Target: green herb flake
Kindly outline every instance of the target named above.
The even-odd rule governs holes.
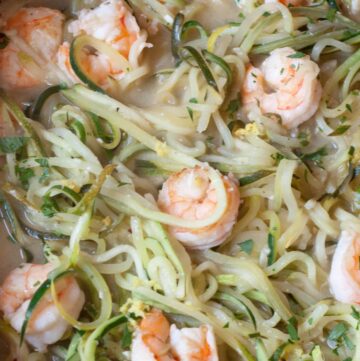
[[[349,125],[342,125],[338,127],[337,127],[333,132],[328,135],[332,136],[336,136],[344,134],[351,126]]]
[[[187,106],[187,110],[190,117],[193,122],[194,119],[194,113],[192,108],[188,107]]]
[[[346,346],[349,350],[353,350],[355,349],[355,345],[354,344],[348,336],[347,334],[344,334],[343,339]]]
[[[36,162],[43,168],[43,172],[39,180],[41,184],[42,183],[44,182],[49,178],[50,174],[50,169],[48,160],[45,158],[38,158],[40,159],[35,159],[35,163]]]
[[[268,242],[269,253],[267,259],[268,260],[267,265],[269,266],[275,262],[276,258],[276,241],[274,235],[271,233],[269,233],[267,242]]]
[[[258,180],[271,174],[271,171],[261,170],[249,175],[239,178],[239,183],[241,187],[252,183]]]
[[[229,328],[229,322],[228,322],[222,327],[226,329],[227,328]]]
[[[251,239],[247,239],[249,240],[244,241],[239,244],[241,250],[246,253],[250,255],[252,253],[254,245],[254,241]]]
[[[320,165],[323,157],[327,155],[328,154],[326,148],[327,147],[321,147],[321,148],[317,150],[314,152],[305,154],[301,154],[300,158],[303,160],[308,160],[312,161],[318,165]]]
[[[18,177],[20,182],[24,188],[28,188],[30,179],[35,176],[33,169],[29,168],[22,167],[20,166],[16,166],[15,169],[16,174]]]
[[[59,210],[57,206],[55,201],[49,196],[44,196],[43,199],[43,203],[41,207],[41,212],[42,210],[43,215],[50,218],[54,216]]]
[[[229,115],[232,115],[239,110],[240,106],[240,102],[239,99],[233,99],[229,102],[228,106],[226,110]]]
[[[299,339],[298,333],[297,330],[297,321],[295,317],[291,317],[288,321],[287,328],[288,333],[291,341],[298,341]]]
[[[351,316],[357,320],[360,320],[360,312],[353,306],[351,306],[352,311]]]
[[[279,153],[274,153],[276,154],[272,154],[271,157],[271,158],[275,160],[275,164],[276,166],[279,165],[280,161],[283,159],[285,159],[285,156],[283,154]]]
[[[199,101],[195,98],[191,98],[190,100],[189,98],[189,103],[197,104],[198,102]]]
[[[300,140],[300,144],[304,147],[305,147],[310,144],[309,139],[309,134],[305,132],[300,132],[297,137]]]
[[[331,22],[333,22],[335,19],[335,17],[337,10],[333,8],[330,8],[327,13],[326,15],[326,19]]]
[[[262,16],[267,17],[271,15],[271,13],[267,11],[265,11],[262,15]]]
[[[288,342],[281,344],[275,351],[272,356],[271,356],[269,361],[280,361],[281,359],[281,357],[286,347],[288,346],[289,342]]]
[[[0,154],[16,153],[19,150],[28,142],[29,138],[27,137],[16,136],[13,136],[9,137],[1,137],[0,140]]]
[[[347,335],[348,327],[345,323],[341,322],[336,325],[336,326],[332,328],[327,338],[327,342],[329,346],[335,354],[338,354],[338,349],[343,345],[344,345],[351,350],[355,347],[353,343]]]
[[[251,338],[260,338],[262,337],[260,333],[258,332],[254,333],[252,333],[248,334],[248,337]]]
[[[129,348],[132,342],[132,336],[133,332],[129,329],[128,324],[125,324],[125,326],[123,330],[121,342],[121,346],[124,350],[125,349]]]
[[[294,53],[287,56],[288,58],[295,59],[302,58],[306,56],[306,54],[302,52],[298,51]]]
[[[346,104],[345,106],[348,111],[351,112],[352,112],[352,108],[350,104]]]

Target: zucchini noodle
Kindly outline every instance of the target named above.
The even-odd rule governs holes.
[[[5,267],[18,259],[7,254],[10,247],[19,250],[22,263],[50,263],[53,271],[16,298],[25,314],[19,330],[3,301],[9,277],[0,287],[0,334],[0,355],[6,360],[111,361],[163,359],[189,361],[187,351],[199,355],[199,361],[347,361],[360,359],[358,256],[360,197],[360,27],[350,6],[345,14],[343,3],[320,2],[234,0],[230,1],[137,0],[79,1],[61,5],[61,52],[48,59],[44,54],[53,38],[44,36],[41,52],[34,36],[31,41],[7,23],[25,4],[0,5],[4,18],[0,25],[0,78],[5,90],[0,90],[0,215],[11,246],[4,241]],[[82,297],[67,305],[67,291],[57,281],[62,275],[72,279]],[[51,343],[38,328],[44,312],[54,321],[45,332],[47,337],[63,323],[65,331]],[[161,312],[171,326],[163,340],[158,320]],[[207,329],[206,350],[195,335]],[[29,0],[23,10],[36,14],[39,9]],[[24,276],[28,266],[17,269],[10,277]],[[148,344],[152,339],[161,349],[161,356]],[[194,333],[195,339],[185,345],[183,339]],[[78,314],[71,312],[73,306],[82,304]],[[56,7],[58,2],[44,2],[44,6]],[[30,37],[34,24],[25,24]],[[78,27],[78,36],[69,31]],[[46,30],[54,26],[49,19]]]

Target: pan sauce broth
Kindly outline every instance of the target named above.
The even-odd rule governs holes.
[[[170,31],[161,28],[156,35],[149,35],[149,42],[153,44],[153,47],[145,50],[143,57],[143,62],[147,64],[151,69],[150,74],[155,73],[156,71],[170,67],[174,65],[170,49],[171,43]],[[206,28],[210,29],[230,21],[235,21],[238,19],[239,9],[232,0],[221,1],[217,0],[213,0],[207,8],[207,12],[200,11],[194,14],[194,18],[201,22]],[[24,261],[24,255],[18,247],[10,242],[5,228],[1,224],[0,229],[0,283],[4,278],[8,272]],[[149,78],[138,82],[132,89],[124,94],[119,94],[119,99],[125,103],[130,103],[137,106],[145,107],[154,104],[156,91],[153,90],[157,85],[155,78],[150,76]],[[61,10],[66,14],[70,14],[70,7],[71,1],[67,0],[49,0],[27,1],[0,0],[0,19],[21,6],[44,6]],[[11,95],[21,103],[28,104],[35,99],[38,94],[45,88],[41,87],[19,92]],[[34,262],[42,260],[42,254],[41,245],[35,240],[30,240],[32,245],[30,248],[34,257]],[[0,182],[4,182],[4,177],[0,173]]]

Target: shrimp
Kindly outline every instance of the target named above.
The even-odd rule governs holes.
[[[138,66],[138,59],[143,49],[150,46],[146,41],[147,34],[140,30],[135,18],[122,0],[109,0],[102,3],[97,7],[93,9],[84,9],[79,12],[78,19],[71,22],[68,26],[68,31],[74,36],[86,34],[103,41],[110,45],[120,53],[124,57],[129,60],[130,65],[134,68]],[[122,78],[125,70],[116,68],[109,58],[100,54],[89,54],[87,57],[87,64],[85,64],[90,70],[92,75],[96,75],[100,84],[104,84],[109,75],[118,80]],[[58,54],[57,62],[60,68],[68,73],[72,79],[79,81],[72,70],[69,60],[69,43],[64,43],[60,48]]]
[[[346,13],[352,18],[357,21],[359,21],[360,19],[360,1],[358,0],[343,0],[339,2],[345,13]]]
[[[49,61],[53,60],[61,43],[63,31],[62,29],[65,16],[57,10],[41,7],[36,8],[21,8],[11,17],[6,22],[3,29],[5,31],[15,31],[17,36],[30,46],[35,53],[39,54],[45,59]],[[39,66],[31,56],[19,48],[18,44],[16,44],[11,39],[9,43],[5,48],[0,50],[0,74],[1,86],[6,89],[22,89],[36,86],[44,82],[44,75]]]
[[[170,346],[168,341],[170,332],[170,325],[168,321],[164,316],[161,311],[154,309],[148,313],[142,320],[138,328],[135,332],[135,336],[132,343],[131,352],[131,361],[175,361],[170,352]]]
[[[319,73],[319,68],[317,64],[310,60],[309,56],[297,53],[292,49],[287,47],[275,50],[271,52],[269,57],[263,62],[260,69],[253,67],[252,65],[248,66],[242,91],[243,102],[245,111],[248,114],[254,104],[258,105],[263,113],[275,113],[281,116],[282,124],[287,128],[294,128],[312,117],[318,109],[322,91],[321,85],[317,77]],[[268,88],[273,92],[266,92]]]
[[[48,263],[43,265],[29,264],[24,264],[14,270],[8,275],[0,289],[0,309],[4,314],[5,317],[16,331],[20,332],[25,318],[25,314],[30,302],[38,287],[46,280],[48,275],[53,270],[54,266]],[[46,350],[46,346],[54,343],[60,340],[69,327],[67,321],[63,319],[53,301],[49,290],[43,296],[33,311],[28,324],[25,337],[27,341],[39,351],[42,352]],[[74,277],[67,276],[59,279],[56,283],[56,290],[59,301],[70,315],[75,318],[78,317],[85,301],[85,297]]]
[[[163,211],[190,221],[193,220],[202,220],[208,218],[214,211],[217,205],[217,200],[216,191],[209,177],[208,172],[205,168],[197,167],[190,169],[185,169],[177,173],[170,176],[164,184],[159,194],[158,201],[159,208]],[[240,201],[240,197],[238,187],[236,181],[230,176],[227,177],[223,176],[222,178],[227,194],[227,207],[221,218],[214,224],[195,230],[177,227],[170,227],[170,233],[188,248],[199,249],[203,249],[213,247],[222,243],[230,233],[233,226],[237,218]]]
[[[170,332],[170,343],[172,352],[178,361],[217,361],[218,357],[216,343],[214,333],[212,327],[208,325],[202,325],[198,328],[184,328],[180,330],[174,325],[171,325]]]
[[[337,300],[344,303],[356,303],[360,304],[360,268],[359,270],[360,262],[360,234],[353,231],[343,231],[340,236],[333,258],[329,278],[329,284],[332,293]]]
[[[184,328],[180,330],[174,325],[170,325],[168,321],[160,310],[153,309],[151,312],[147,313],[136,330],[131,349],[131,361],[218,361],[218,356],[214,333],[211,326],[207,325],[202,325],[198,328]]]

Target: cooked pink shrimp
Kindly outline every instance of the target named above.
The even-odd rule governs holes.
[[[170,340],[171,350],[176,359],[180,361],[217,361],[218,357],[216,343],[214,333],[212,327],[208,325],[202,325],[198,328],[184,328],[180,330],[174,325],[171,325],[170,332]]]
[[[137,330],[136,330],[131,349],[131,361],[175,361],[170,352],[169,338],[170,330],[170,326],[168,321],[164,316],[161,311],[154,309],[147,314],[142,320]]]
[[[132,67],[138,67],[138,58],[143,49],[149,46],[146,42],[146,33],[141,31],[134,16],[133,16],[123,0],[109,0],[102,3],[97,7],[93,9],[84,9],[79,12],[78,19],[71,22],[68,27],[69,32],[75,36],[86,34],[103,41],[110,45],[129,61]],[[96,76],[100,84],[105,84],[108,75],[116,79],[120,79],[124,74],[124,69],[117,69],[108,57],[104,55],[94,54],[89,54],[87,57],[88,63],[86,64],[92,75]],[[59,48],[58,59],[58,64],[61,69],[67,72],[74,80],[79,81],[73,72],[69,60],[69,44],[65,43]]]
[[[202,220],[208,218],[214,211],[217,205],[217,200],[216,191],[209,177],[207,170],[199,167],[189,169],[185,169],[177,173],[170,176],[164,184],[159,194],[158,203],[160,209],[172,215],[180,217],[187,220]],[[225,240],[231,231],[237,217],[240,201],[240,197],[236,181],[231,177],[226,177],[222,177],[227,194],[227,199],[228,205],[222,217],[214,224],[198,229],[191,229],[176,227],[170,227],[171,233],[181,242],[189,248],[203,249],[217,246]]]
[[[341,234],[333,257],[331,269],[329,277],[329,284],[333,295],[338,301],[346,303],[356,303],[360,304],[360,256],[360,235],[354,231],[343,231]]]
[[[345,13],[346,13],[352,18],[357,21],[359,21],[360,19],[360,1],[358,0],[341,0],[339,2]]]
[[[25,318],[25,314],[32,297],[35,293],[40,284],[46,280],[48,275],[54,268],[51,264],[38,265],[32,264],[24,264],[11,272],[5,280],[0,289],[0,309],[13,328],[20,332]],[[30,318],[26,333],[26,340],[39,351],[44,351],[47,345],[52,344],[60,340],[69,327],[67,321],[63,319],[54,303],[50,292],[48,291],[41,299],[35,308]],[[70,276],[66,276],[56,281],[56,290],[59,301],[68,313],[75,318],[78,317],[85,301],[85,297],[74,277]]]
[[[44,58],[51,61],[55,56],[62,39],[63,32],[62,27],[65,18],[63,14],[57,10],[40,7],[37,8],[22,8],[7,20],[3,30],[8,31],[16,31],[17,35],[32,48],[35,53],[40,54]],[[8,89],[29,88],[40,84],[44,81],[44,77],[39,66],[31,56],[18,48],[18,45],[11,40],[8,45],[0,51],[0,78],[2,87]]]
[[[218,361],[217,349],[214,334],[210,325],[203,325],[198,328],[185,328],[180,330],[174,325],[170,326],[168,321],[164,316],[161,311],[154,309],[144,317],[135,333],[131,349],[131,361]]]
[[[251,105],[258,104],[262,112],[267,113],[275,113],[281,116],[283,125],[287,128],[294,128],[302,123],[312,117],[317,110],[320,101],[322,88],[317,77],[319,73],[319,68],[317,64],[310,60],[309,56],[296,53],[292,48],[281,48],[271,52],[269,57],[263,62],[260,69],[254,67],[250,65],[247,70],[245,80],[242,91],[243,101],[246,113],[251,109]],[[267,92],[268,88],[272,92]]]

